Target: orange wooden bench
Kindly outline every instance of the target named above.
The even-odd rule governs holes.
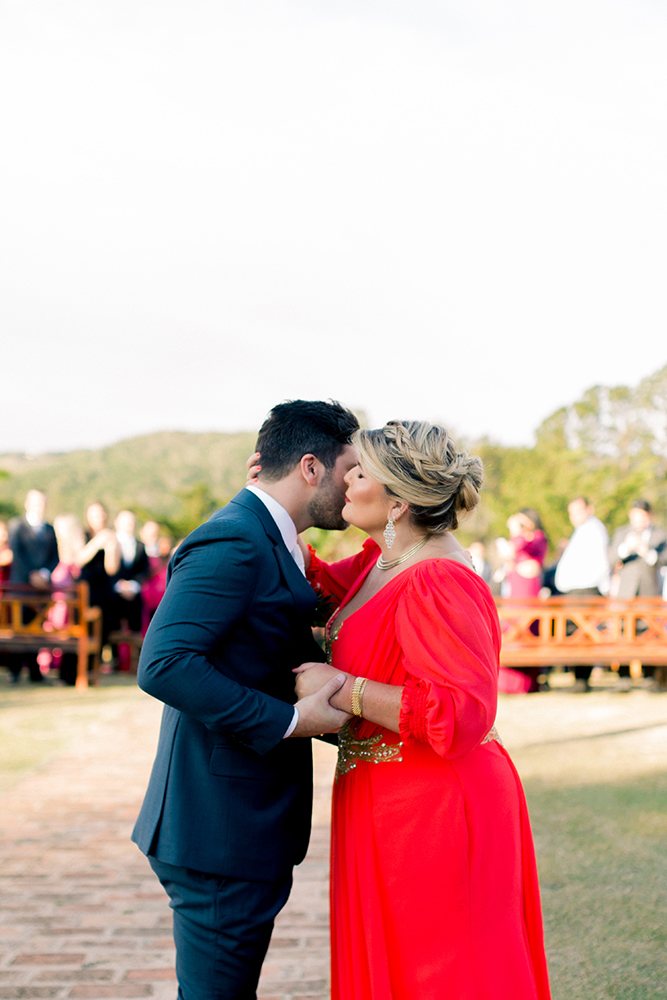
[[[545,599],[497,598],[496,603],[503,631],[500,661],[502,666],[515,668],[532,667],[591,665],[605,665],[616,671],[621,664],[629,664],[632,677],[641,677],[643,664],[659,667],[658,678],[663,684],[667,675],[667,602],[658,597],[624,599],[600,597],[578,597],[558,596]]]
[[[141,633],[133,632],[124,629],[120,629],[115,631],[110,632],[108,636],[108,642],[112,645],[128,644],[130,654],[130,672],[135,675],[137,674],[139,658],[143,642],[143,637]]]
[[[99,675],[102,621],[100,608],[89,606],[89,590],[87,582],[81,582],[71,589],[55,585],[44,590],[21,584],[0,583],[0,652],[20,653],[24,652],[37,653],[41,648],[59,649],[64,653],[77,653],[76,687],[82,690],[88,688],[89,657],[92,665],[92,683],[96,685]],[[66,624],[57,629],[49,619],[49,611],[59,600],[67,605]]]

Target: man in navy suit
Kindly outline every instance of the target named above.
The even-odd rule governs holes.
[[[57,566],[59,559],[56,536],[53,526],[45,521],[46,495],[40,490],[30,489],[25,500],[25,517],[11,519],[8,526],[9,542],[13,556],[10,568],[10,581],[14,583],[27,584],[41,590],[50,588],[51,573]],[[7,656],[6,661],[10,670],[12,682],[18,683],[24,662],[28,665],[31,682],[43,682],[43,677],[35,654],[12,653]],[[22,611],[23,621],[25,625],[34,618],[35,612],[24,604]]]
[[[357,461],[349,439],[358,426],[355,416],[339,404],[298,400],[276,405],[260,430],[257,445],[262,465],[257,486],[247,487],[181,543],[172,560],[166,592],[147,633],[139,666],[139,685],[165,704],[157,755],[147,793],[133,836],[172,899],[180,999],[185,1000],[253,1000],[276,916],[290,893],[293,866],[304,858],[309,840],[312,802],[311,736],[336,732],[349,717],[328,703],[345,679],[341,675],[315,695],[295,701],[293,668],[302,662],[324,659],[309,628],[317,598],[305,578],[297,535],[310,526],[343,529],[344,476]]]

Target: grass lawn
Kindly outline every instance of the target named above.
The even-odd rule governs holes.
[[[570,787],[550,787],[533,780],[526,787],[535,833],[542,888],[546,941],[555,1000],[650,1000],[667,997],[667,809],[667,774],[661,773],[625,782]]]
[[[541,885],[547,950],[554,1000],[657,1000],[667,996],[667,695],[635,691],[626,696],[603,691],[580,696],[557,691],[544,695],[501,699],[498,726],[521,774],[531,814]]]

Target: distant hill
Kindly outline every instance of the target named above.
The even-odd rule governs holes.
[[[99,499],[114,513],[125,506],[134,509],[143,517],[153,517],[176,525],[188,517],[188,509],[200,504],[204,518],[213,509],[225,502],[241,488],[245,480],[245,461],[255,446],[256,432],[231,434],[213,433],[160,432],[124,440],[102,449],[35,456],[16,454],[0,455],[0,469],[9,474],[0,478],[0,502],[5,509],[12,506],[20,510],[26,493],[31,487],[47,491],[49,497],[48,514],[51,519],[59,513],[73,512],[82,518],[86,505]]]

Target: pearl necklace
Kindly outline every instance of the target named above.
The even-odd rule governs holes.
[[[399,557],[387,561],[381,554],[376,563],[377,568],[381,570],[389,570],[399,565],[404,562],[419,551],[431,537],[427,535]]]

